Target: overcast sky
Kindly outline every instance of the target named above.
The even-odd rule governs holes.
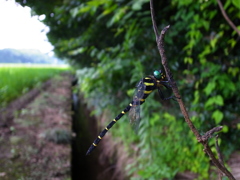
[[[48,29],[44,24],[39,21],[37,16],[31,17],[30,8],[21,6],[16,4],[14,0],[0,0],[0,49],[10,48],[19,49],[37,49],[44,53],[50,53],[52,56],[51,52],[53,48],[51,44],[47,40],[46,33]]]

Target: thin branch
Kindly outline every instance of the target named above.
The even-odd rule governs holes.
[[[219,131],[223,127],[218,127],[214,128],[206,133],[205,136],[202,137],[197,130],[190,119],[188,113],[182,100],[176,83],[174,80],[167,63],[167,59],[165,54],[164,43],[164,37],[166,32],[169,28],[170,26],[169,25],[164,28],[161,32],[160,36],[159,37],[157,26],[155,20],[155,14],[153,6],[153,0],[150,0],[150,3],[151,15],[157,44],[158,48],[162,61],[162,65],[163,65],[168,79],[172,88],[174,94],[179,104],[181,110],[186,122],[191,130],[194,134],[199,142],[203,144],[204,148],[204,150],[208,155],[216,167],[222,172],[231,180],[235,180],[235,179],[231,173],[216,159],[212,151],[207,142],[209,137],[215,132]]]
[[[225,167],[224,164],[222,155],[220,151],[220,149],[218,143],[218,135],[216,135],[215,140],[217,153],[219,161],[221,164],[221,165]],[[223,174],[220,170],[218,174],[218,179],[221,180],[222,180]]]
[[[216,141],[215,139],[216,143],[216,148],[218,155],[220,163],[224,166],[222,154],[221,155],[220,149],[218,143],[218,134],[216,137]]]
[[[240,37],[240,30],[237,29],[237,28],[232,21],[231,21],[226,13],[220,0],[217,0],[219,7],[223,16],[227,22],[238,34]]]
[[[150,0],[150,5],[151,17],[153,25],[153,28],[156,35],[156,40],[157,42],[157,38],[159,35],[156,23],[155,18],[155,13],[153,5],[153,0]]]
[[[207,141],[211,136],[212,138],[212,135],[216,132],[218,132],[222,130],[223,126],[218,126],[220,127],[215,127],[212,129],[206,132],[202,137],[202,141]]]

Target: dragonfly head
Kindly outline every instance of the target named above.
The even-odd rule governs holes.
[[[155,70],[153,73],[154,77],[159,80],[164,79],[164,75],[161,70]]]

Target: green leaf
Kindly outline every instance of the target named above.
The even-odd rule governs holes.
[[[178,1],[179,5],[184,6],[190,5],[189,4],[193,1],[189,0],[180,0],[182,1]]]
[[[202,24],[207,31],[209,30],[210,22],[208,21],[202,21]]]
[[[238,0],[232,0],[233,5],[237,8],[240,9],[240,1]]]
[[[81,48],[78,48],[74,50],[68,52],[69,55],[77,55],[83,53],[85,51],[86,51],[87,48],[79,47]]]
[[[194,94],[194,100],[193,104],[197,104],[199,102],[200,96],[199,91],[195,91]]]
[[[222,132],[227,133],[229,130],[228,126],[224,125],[222,131]]]
[[[117,6],[118,5],[112,5],[112,6],[108,8],[103,11],[102,15],[107,15],[111,13],[116,10]]]
[[[175,121],[176,120],[175,116],[172,115],[168,113],[164,113],[163,117],[164,115],[164,119],[167,119],[169,121]]]
[[[207,94],[205,95],[210,95],[212,93],[216,86],[216,83],[214,82],[209,82],[206,87],[205,87],[203,91]]]
[[[227,41],[228,45],[229,43],[232,48],[237,44],[237,41],[234,39],[230,39]]]
[[[240,68],[238,67],[231,67],[228,69],[228,73],[233,74],[231,75],[235,77],[240,71]]]
[[[191,64],[193,63],[193,59],[190,57],[185,57],[184,59],[184,63],[188,64],[186,63]]]
[[[214,119],[216,124],[218,124],[222,121],[223,117],[224,116],[222,112],[218,110],[215,110],[212,115],[213,120]]]
[[[151,118],[149,122],[151,126],[154,126],[158,121],[159,123],[160,118],[161,117],[157,114],[155,112],[152,118]]]
[[[214,106],[212,105],[217,105],[222,106],[224,104],[223,97],[219,95],[211,97],[210,97],[205,104],[205,108],[208,108]]]
[[[218,95],[215,97],[215,102],[216,104],[221,106],[224,105],[224,101],[222,96]]]
[[[213,19],[213,16],[214,18],[217,13],[216,9],[215,11],[213,11],[209,12],[209,18],[212,19]]]
[[[110,21],[107,22],[107,27],[110,27],[114,24],[119,22],[123,18],[126,13],[128,9],[128,7],[126,6],[115,10],[115,13],[110,20]]]
[[[229,0],[225,2],[224,7],[225,11],[231,4],[231,1]]]
[[[141,10],[143,4],[150,1],[146,0],[137,0],[133,3],[132,8],[134,10]]]

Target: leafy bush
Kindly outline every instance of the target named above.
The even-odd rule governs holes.
[[[69,144],[71,143],[72,135],[70,131],[63,129],[57,128],[53,128],[55,129],[52,129],[46,132],[46,136],[45,138],[49,141],[51,141],[57,144]]]

